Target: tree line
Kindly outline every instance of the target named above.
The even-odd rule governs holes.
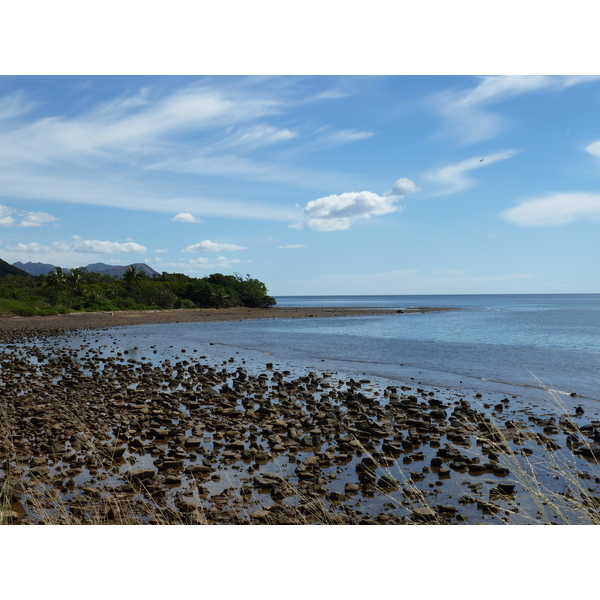
[[[58,267],[47,275],[31,276],[8,274],[0,279],[0,314],[32,315],[57,314],[75,311],[104,311],[188,308],[220,308],[238,306],[261,308],[272,307],[277,303],[268,293],[264,283],[249,276],[214,274],[201,278],[193,278],[181,273],[165,273],[152,277],[132,265],[120,277],[92,272],[82,268],[71,269],[69,273]]]

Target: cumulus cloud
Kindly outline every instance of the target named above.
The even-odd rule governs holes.
[[[200,243],[188,246],[182,251],[187,253],[194,252],[212,252],[235,251],[245,250],[248,248],[233,244],[221,243],[215,243],[209,240],[205,240]]]
[[[525,201],[517,206],[500,213],[500,217],[509,222],[522,227],[547,226],[558,226],[568,224],[578,220],[600,220],[600,194],[595,194],[579,192],[558,193]]]
[[[176,222],[193,223],[201,223],[201,220],[190,213],[185,212],[181,212],[174,216],[172,220]]]
[[[16,212],[14,208],[8,207],[4,205],[0,205],[0,226],[11,226],[15,223],[15,219],[12,215]]]
[[[470,158],[459,163],[448,165],[435,171],[431,171],[425,174],[425,178],[432,182],[440,185],[441,189],[433,193],[433,196],[447,195],[463,191],[475,185],[476,181],[468,176],[468,172],[480,168],[486,167],[496,162],[506,160],[514,156],[517,151],[510,149],[501,152]]]
[[[28,212],[24,214],[22,222],[21,221],[20,226],[25,227],[38,227],[48,223],[59,221],[59,219],[48,213],[42,212]]]
[[[57,242],[53,244],[56,249],[62,251],[69,251],[79,253],[119,254],[144,253],[148,249],[144,246],[133,242],[126,242],[122,243],[118,242],[94,240],[85,240],[77,236],[73,236],[73,240],[69,242]]]
[[[308,227],[320,231],[336,231],[348,229],[353,221],[359,219],[367,219],[371,217],[403,210],[394,203],[409,193],[413,193],[418,189],[412,181],[406,178],[400,178],[389,191],[382,195],[367,191],[357,192],[348,192],[337,195],[331,195],[308,202],[304,209],[304,213],[309,218]]]
[[[18,211],[14,208],[3,205],[0,205],[0,226],[10,226],[33,227],[41,226],[47,223],[59,221],[60,219],[44,212],[38,212]]]
[[[47,253],[52,249],[48,246],[34,242],[29,243],[19,243],[14,246],[7,246],[7,249],[15,252],[24,253]]]

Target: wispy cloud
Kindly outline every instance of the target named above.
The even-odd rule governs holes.
[[[288,129],[279,129],[275,127],[264,124],[258,124],[253,126],[237,130],[222,141],[219,146],[226,147],[230,146],[239,147],[246,149],[252,149],[271,145],[290,140],[296,137],[296,133]]]
[[[295,249],[306,248],[306,245],[302,244],[290,244],[286,245],[278,246],[278,249]]]
[[[451,164],[433,171],[426,173],[424,178],[440,186],[438,190],[433,192],[430,196],[438,196],[458,193],[476,185],[476,181],[468,175],[469,171],[486,167],[496,162],[506,160],[513,157],[518,151],[510,149],[504,151],[470,158],[455,164]]]
[[[565,225],[578,220],[587,220],[600,221],[600,194],[596,194],[580,192],[571,192],[569,193],[557,193],[524,201],[517,206],[502,212],[499,216],[510,223],[523,227],[550,226],[556,226]]]
[[[387,192],[381,195],[369,191],[355,192],[349,192],[327,196],[308,202],[303,211],[308,218],[308,226],[318,231],[333,231],[348,230],[353,221],[391,213],[403,209],[395,204],[407,194],[415,192],[418,188],[414,182],[407,178],[401,178],[395,182],[394,186]]]
[[[212,252],[235,251],[245,250],[248,248],[237,245],[225,243],[216,243],[209,240],[205,240],[201,242],[187,247],[182,251],[187,253],[196,252]]]
[[[339,145],[364,140],[374,136],[373,132],[350,130],[342,130],[338,131],[330,131],[318,137],[317,142],[324,145]]]
[[[503,121],[499,116],[483,109],[485,107],[524,94],[543,91],[558,91],[599,78],[594,76],[484,76],[474,88],[458,91],[448,91],[437,94],[430,99],[435,108],[447,122],[447,133],[457,137],[462,143],[469,144],[492,138],[503,129]]]
[[[0,121],[11,119],[17,117],[30,111],[35,106],[35,102],[29,102],[25,101],[22,94],[18,92],[13,93],[0,99]]]
[[[588,145],[585,149],[587,152],[598,158],[600,158],[600,140],[599,140]]]

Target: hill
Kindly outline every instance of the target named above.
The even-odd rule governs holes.
[[[130,265],[121,266],[115,265],[110,265],[103,263],[95,263],[82,267],[89,271],[99,273],[105,275],[111,275],[121,277],[130,266],[134,266],[140,271],[151,277],[161,275],[159,273],[144,263],[134,263]]]
[[[23,271],[27,274],[35,276],[40,275],[47,275],[56,269],[55,265],[40,262],[36,263],[30,262],[25,263],[17,262],[11,266]],[[115,265],[111,265],[103,263],[94,263],[81,268],[83,268],[90,272],[121,277],[130,265],[123,266]],[[132,265],[141,271],[151,277],[161,275],[144,263],[135,263]],[[70,269],[62,268],[66,274],[70,273]]]
[[[13,265],[11,265],[7,262],[1,259],[0,260],[0,277],[3,277],[7,275],[14,275],[29,276],[30,274],[24,270],[21,269]]]
[[[19,262],[15,262],[12,266],[20,269],[31,275],[35,276],[42,275],[46,275],[56,269],[56,266],[51,264],[38,262],[37,263],[29,262],[25,263]],[[63,269],[64,272],[68,273],[71,272],[67,269]]]

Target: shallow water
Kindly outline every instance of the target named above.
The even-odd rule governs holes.
[[[470,393],[474,391],[506,393],[545,403],[549,398],[548,388],[566,404],[586,402],[594,404],[600,400],[600,295],[503,295],[499,296],[389,296],[289,297],[277,298],[278,306],[361,306],[367,308],[401,308],[421,306],[453,307],[461,310],[416,314],[401,314],[310,319],[266,319],[245,321],[134,326],[120,329],[118,342],[105,332],[99,332],[93,345],[103,345],[128,354],[130,358],[159,361],[196,352],[224,361],[233,356],[243,356],[246,363],[260,369],[269,361],[289,370],[324,369],[354,375],[378,376],[388,379],[441,386]],[[88,334],[74,333],[69,343],[76,348]]]

